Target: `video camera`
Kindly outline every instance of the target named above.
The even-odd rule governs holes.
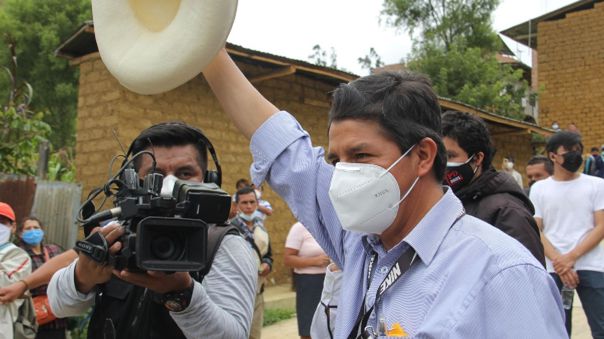
[[[176,181],[171,198],[160,195],[164,176],[153,172],[146,175],[142,181],[132,166],[123,166],[117,176],[105,184],[104,191],[115,197],[114,208],[94,214],[82,222],[84,227],[96,226],[99,222],[116,218],[125,229],[125,233],[121,236],[122,249],[116,256],[109,256],[108,245],[104,237],[97,233],[93,233],[84,240],[76,242],[76,250],[83,252],[99,263],[111,263],[119,270],[143,271],[147,270],[175,272],[180,271],[201,271],[206,264],[207,230],[209,224],[223,224],[227,221],[231,204],[231,197],[217,185],[213,183],[202,183],[180,180]],[[92,202],[90,197],[87,202]]]

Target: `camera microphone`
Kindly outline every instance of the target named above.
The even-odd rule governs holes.
[[[121,215],[122,211],[121,207],[115,207],[95,214],[84,221],[83,226],[93,226],[98,224],[103,221],[114,218],[118,217]]]

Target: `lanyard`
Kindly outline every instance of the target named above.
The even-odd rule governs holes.
[[[367,292],[370,286],[372,276],[374,269],[374,264],[378,254],[374,252],[368,264],[367,289],[356,321],[347,339],[364,338],[368,338],[372,337],[373,333],[367,333],[366,327],[369,317],[373,310],[380,300],[382,296],[403,274],[407,272],[412,265],[416,256],[416,252],[412,247],[400,256],[395,264],[390,269],[388,273],[378,288],[376,294],[376,299],[370,309],[365,311],[365,307]],[[461,212],[449,227],[449,229],[454,225],[465,215],[465,211],[463,209]]]
[[[374,269],[374,264],[378,254],[374,252],[368,264],[367,289],[354,326],[348,337],[350,339],[358,338],[359,334],[363,332],[367,324],[370,315],[375,307],[379,302],[386,291],[404,274],[409,270],[415,260],[417,254],[414,249],[411,247],[401,255],[396,262],[390,269],[376,291],[376,297],[372,306],[367,310],[365,310],[365,306],[367,295]]]

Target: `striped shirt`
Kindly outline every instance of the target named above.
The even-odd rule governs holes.
[[[266,179],[272,188],[285,199],[297,220],[305,225],[328,255],[343,269],[342,290],[336,323],[335,338],[346,338],[354,326],[366,292],[365,310],[374,305],[377,289],[399,257],[412,247],[420,259],[386,291],[370,316],[368,324],[375,329],[386,328],[380,335],[441,338],[567,338],[559,293],[554,283],[545,270],[521,244],[495,228],[473,217],[465,215],[455,222],[464,211],[461,203],[449,189],[402,242],[385,252],[377,236],[343,231],[328,194],[334,167],[325,162],[323,149],[312,147],[309,136],[291,115],[282,111],[269,119],[256,131],[251,140],[251,149],[254,159],[251,169],[252,177],[257,186]],[[366,280],[369,259],[373,253],[377,253],[374,272],[368,285]]]

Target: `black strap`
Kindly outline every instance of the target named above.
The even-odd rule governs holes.
[[[330,339],[333,339],[333,334],[331,329],[330,310],[332,308],[337,308],[337,306],[335,305],[329,305],[322,302],[324,301],[321,301],[320,304],[324,307],[324,311],[326,316],[327,328],[329,335]]]
[[[416,257],[416,252],[411,246],[409,249],[402,254],[388,272],[376,292],[376,297],[372,306],[367,310],[365,310],[365,304],[367,296],[367,292],[366,292],[356,320],[355,324],[348,337],[350,339],[355,339],[362,335],[367,325],[368,319],[374,308],[379,302],[384,293],[403,275],[410,269]],[[374,264],[378,254],[374,252],[370,260],[368,267],[367,286],[367,290],[369,289],[374,268]]]
[[[207,254],[206,265],[199,273],[201,276],[199,282],[208,273],[211,268],[214,258],[221,243],[225,235],[229,234],[236,235],[240,234],[239,230],[235,226],[229,225],[211,225],[208,229],[207,250]]]
[[[76,241],[75,245],[74,250],[79,253],[81,252],[85,254],[95,261],[100,264],[105,264],[110,261],[109,248],[107,241],[103,235],[97,232],[91,234],[85,239],[81,241]]]
[[[258,256],[260,261],[262,262],[263,256],[259,248],[255,242],[253,236],[249,236],[242,230],[238,228],[237,228],[240,235],[244,237],[244,238],[252,247]],[[246,225],[242,225],[241,227],[247,227]],[[231,225],[234,227],[237,227],[235,226]]]
[[[377,289],[375,301],[369,310],[364,311],[366,302],[367,292],[370,287],[371,277],[373,273],[375,260],[377,259],[377,253],[374,252],[371,258],[368,266],[367,285],[367,290],[363,299],[356,322],[347,339],[363,338],[370,337],[374,333],[367,333],[366,327],[369,317],[373,310],[380,300],[383,294],[403,275],[407,272],[412,265],[416,256],[415,250],[411,247],[407,251],[400,256],[395,264],[390,269],[387,275]],[[465,214],[465,210],[462,210],[453,222],[449,227],[449,231]]]

